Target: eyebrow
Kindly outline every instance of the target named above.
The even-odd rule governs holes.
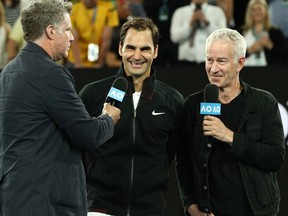
[[[139,48],[142,50],[151,50],[151,47],[149,46],[144,46]],[[132,45],[128,45],[130,44],[126,45],[126,48],[131,49],[135,49],[136,47]]]
[[[220,57],[215,60],[228,60],[228,58],[224,57]]]

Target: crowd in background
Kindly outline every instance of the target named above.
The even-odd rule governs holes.
[[[246,66],[264,66],[276,64],[287,64],[288,42],[288,20],[282,18],[288,16],[288,0],[246,0],[242,1],[222,0],[71,0],[74,5],[71,16],[72,30],[75,39],[69,52],[68,58],[58,63],[70,68],[79,68],[88,67],[92,68],[117,67],[121,64],[121,59],[118,53],[118,46],[120,38],[119,31],[123,23],[133,17],[150,17],[157,25],[160,31],[159,54],[154,63],[155,65],[166,66],[181,64],[201,64],[205,62],[205,41],[209,34],[217,29],[226,27],[238,30],[245,38],[248,44]],[[0,0],[0,69],[13,59],[25,44],[21,23],[19,16],[23,8],[28,5],[31,0]]]

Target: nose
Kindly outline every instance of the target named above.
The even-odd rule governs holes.
[[[71,31],[70,32],[70,42],[73,42],[74,41],[74,37]]]
[[[211,65],[211,67],[210,71],[213,72],[217,72],[218,70],[218,65],[216,61],[214,61]]]
[[[141,50],[137,49],[136,50],[135,48],[134,53],[133,55],[135,59],[140,59],[142,55]]]

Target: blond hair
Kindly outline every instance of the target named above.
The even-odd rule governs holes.
[[[246,31],[253,28],[254,24],[252,19],[251,16],[251,12],[252,8],[255,4],[259,4],[263,6],[265,8],[266,12],[266,16],[264,24],[264,30],[268,31],[271,27],[271,25],[269,13],[269,7],[266,1],[267,0],[250,0],[248,3],[245,15],[245,19],[244,30]]]

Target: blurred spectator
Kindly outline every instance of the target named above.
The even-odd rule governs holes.
[[[160,32],[159,48],[158,53],[158,57],[154,60],[154,65],[168,66],[177,64],[178,60],[178,45],[172,42],[170,37],[170,33],[171,19],[173,14],[176,9],[182,6],[187,5],[192,1],[190,0],[144,0],[143,4],[148,17],[151,18],[158,27]]]
[[[132,16],[137,17],[135,16],[140,17],[147,17],[146,12],[143,5],[143,1],[145,2],[146,0],[121,0],[119,1],[126,2],[127,2],[129,7],[132,12]]]
[[[1,69],[6,65],[7,61],[7,48],[6,46],[10,29],[10,25],[6,22],[5,16],[5,12],[4,7],[1,1],[0,4],[0,69]]]
[[[265,0],[250,0],[248,4],[247,9],[245,16],[245,22],[243,27],[238,31],[245,37],[247,44],[247,52],[246,57],[245,66],[267,66],[267,65],[284,63],[287,53],[287,51],[284,34],[281,30],[271,25],[270,20],[268,4]]]
[[[18,19],[23,8],[27,6],[30,1],[31,0],[1,0],[4,6],[5,10],[5,14],[7,23],[12,27],[16,21]]]
[[[174,13],[172,17],[171,28],[171,38],[173,42],[178,44],[178,60],[180,61],[192,63],[204,63],[206,57],[205,52],[206,38],[214,31],[218,29],[226,27],[226,19],[225,15],[223,11],[220,7],[208,4],[206,0],[191,0],[191,4],[189,5],[178,8]]]
[[[72,44],[68,57],[66,64],[67,67],[73,67],[77,68],[86,67],[93,67],[98,68],[104,66],[106,54],[109,48],[113,31],[113,27],[118,26],[119,22],[116,4],[114,0],[107,1],[103,0],[82,0],[74,4],[71,15],[72,31],[75,40]]]
[[[10,61],[15,58],[19,51],[23,48],[26,43],[23,36],[23,32],[21,23],[20,18],[18,18],[13,26],[9,35],[7,46],[8,57],[8,61]]]
[[[234,26],[233,11],[233,0],[208,0],[208,2],[206,3],[213,5],[219,6],[224,11],[226,18],[227,22],[227,26]]]
[[[122,59],[118,52],[119,43],[120,39],[120,31],[123,23],[125,23],[125,22],[133,17],[146,17],[146,13],[142,4],[142,0],[117,0],[117,9],[119,17],[119,21],[120,25],[114,28],[109,49],[109,50],[106,55],[106,66],[109,67],[113,67],[118,68],[122,63]]]
[[[270,0],[269,6],[269,10],[271,17],[271,23],[280,28],[284,34],[284,35],[286,39],[286,45],[288,46],[288,5],[288,1],[286,0]]]

